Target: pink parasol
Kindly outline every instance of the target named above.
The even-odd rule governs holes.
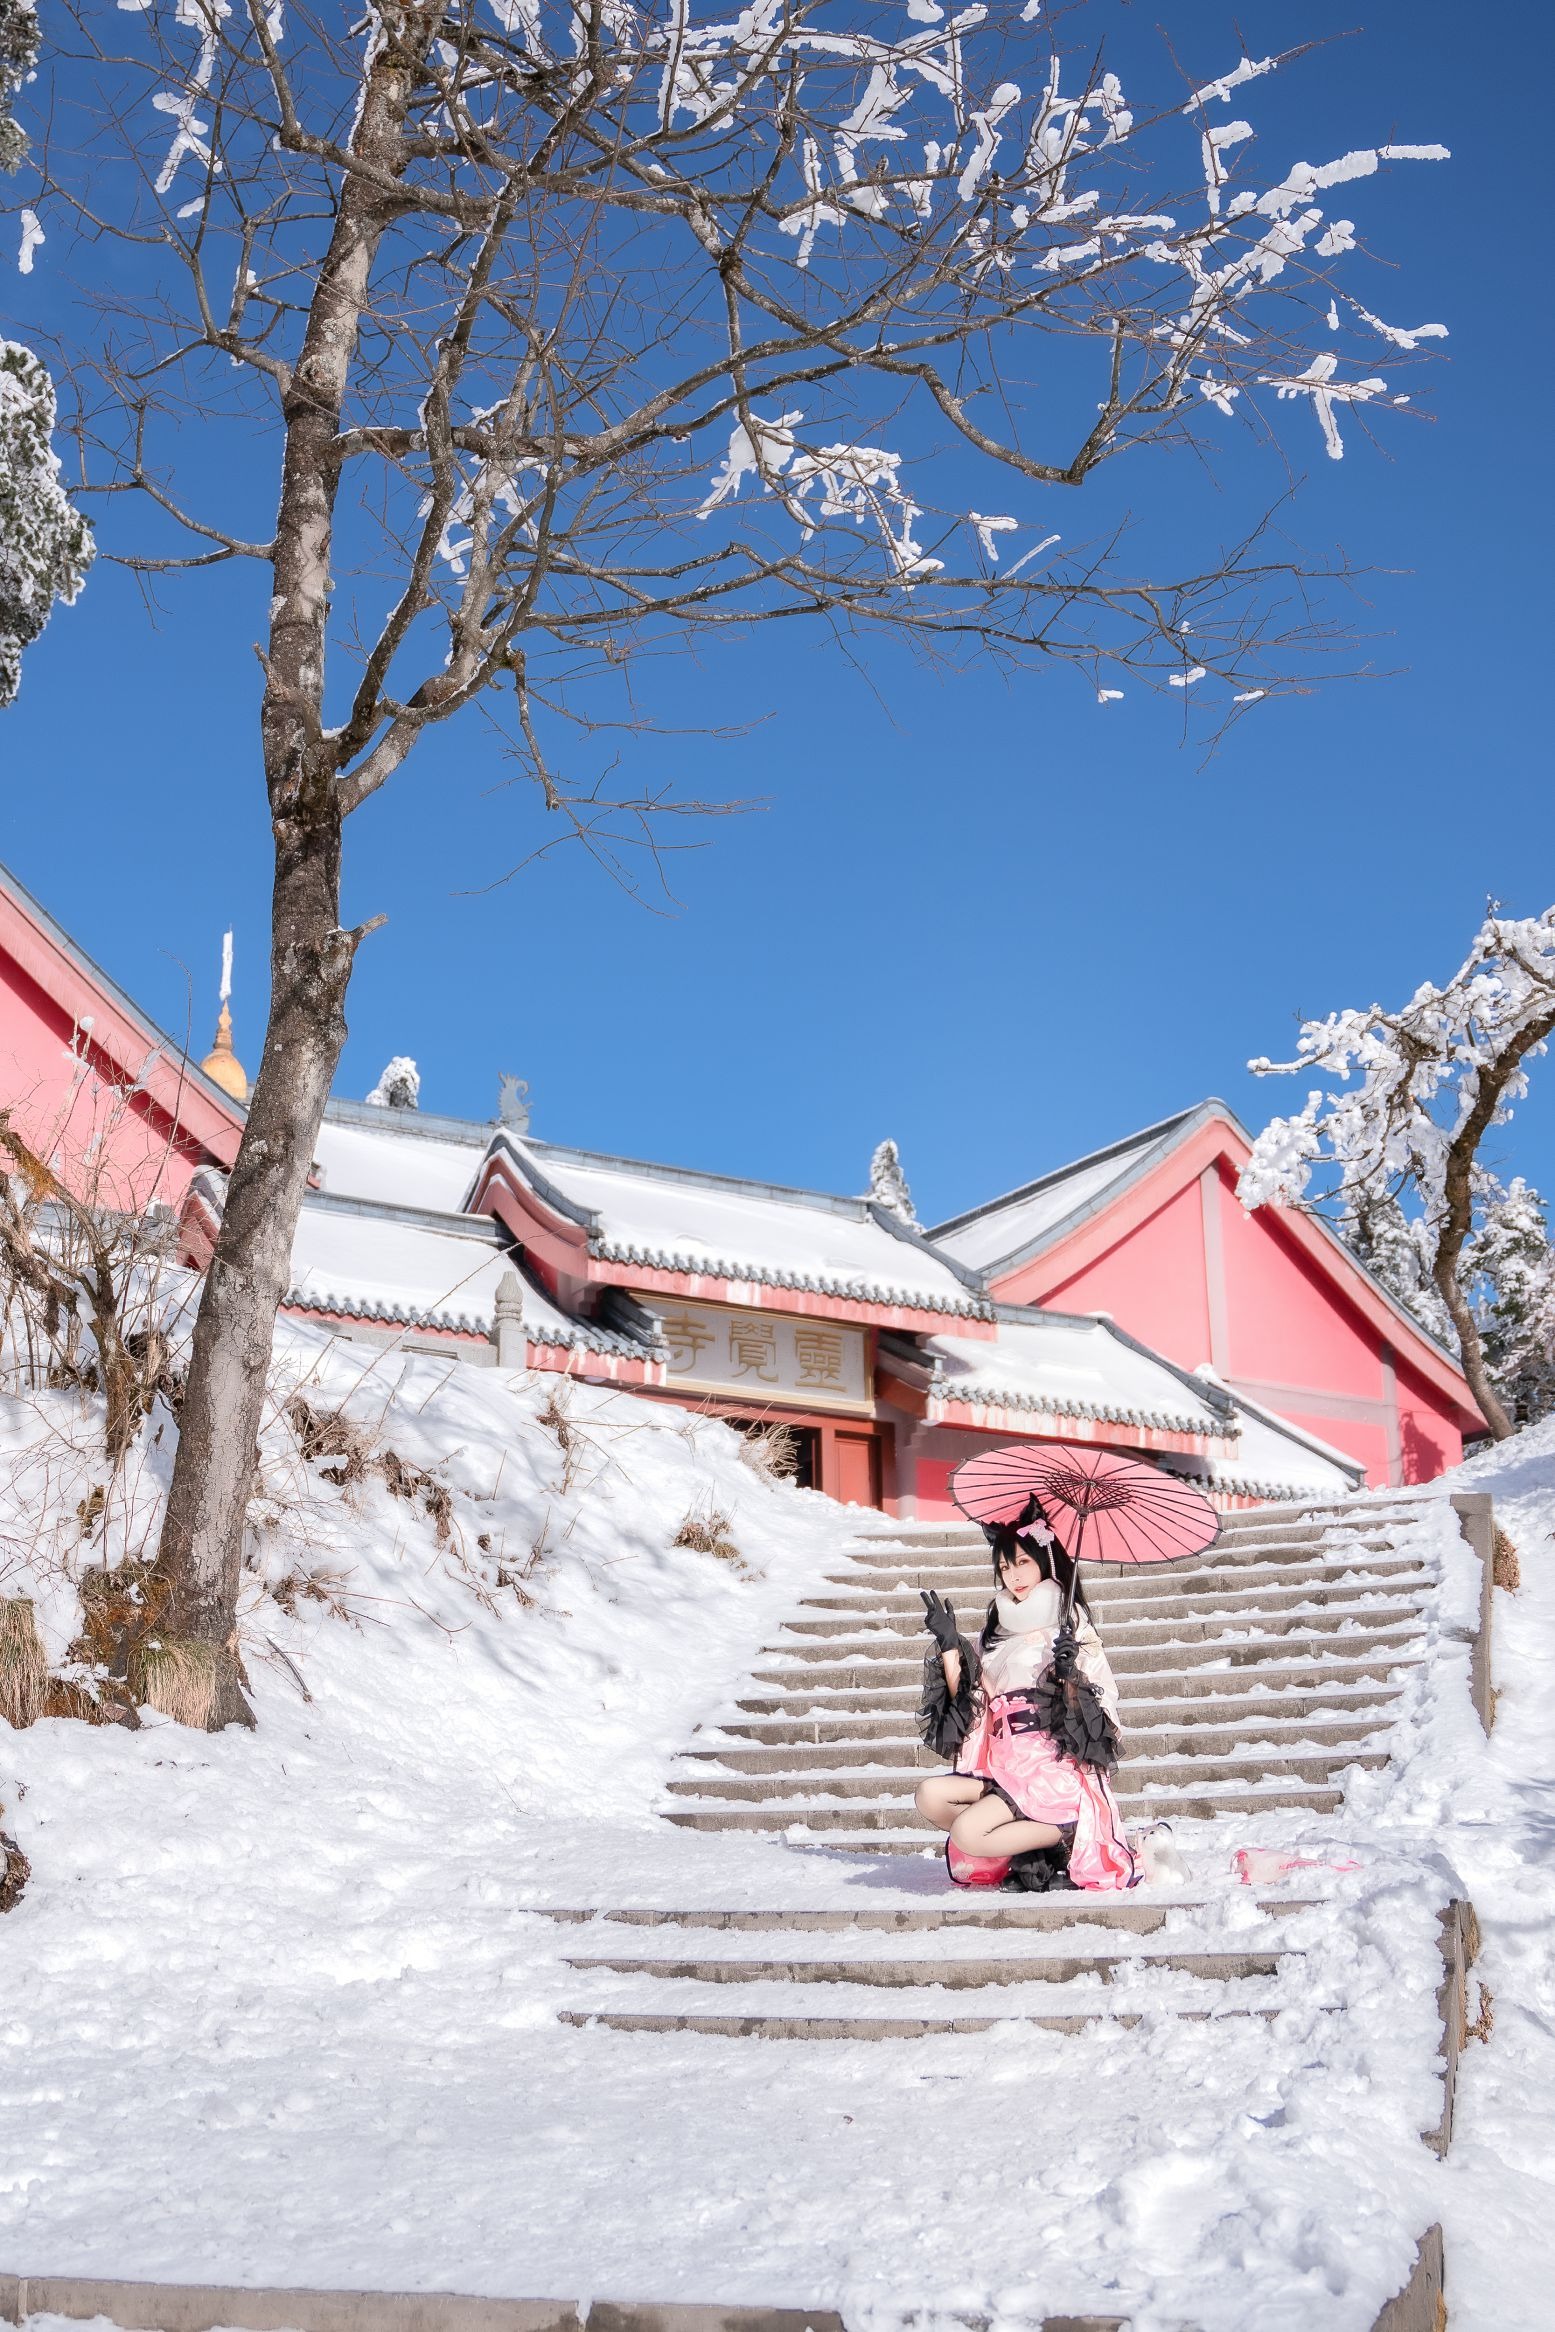
[[[1161,1563],[1200,1554],[1215,1542],[1221,1518],[1200,1491],[1182,1478],[1108,1452],[1047,1448],[1028,1444],[1009,1446],[973,1457],[958,1467],[949,1486],[958,1505],[976,1522],[1008,1528],[1044,1520],[1073,1562],[1083,1559],[1118,1564]]]

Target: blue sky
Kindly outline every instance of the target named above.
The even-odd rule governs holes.
[[[1542,233],[1552,208],[1549,142],[1528,130],[1515,92],[1551,70],[1548,9],[1507,0],[1486,43],[1440,0],[1374,0],[1358,34],[1301,63],[1253,117],[1311,160],[1388,138],[1451,145],[1452,165],[1402,169],[1357,191],[1356,217],[1399,272],[1373,280],[1384,314],[1449,325],[1448,359],[1407,384],[1434,419],[1402,421],[1329,464],[1307,411],[1292,413],[1285,442],[1307,480],[1289,531],[1372,569],[1357,615],[1383,677],[1261,707],[1206,765],[1153,698],[1099,708],[1071,675],[926,671],[887,651],[862,674],[822,641],[783,631],[658,673],[656,703],[672,727],[753,720],[735,740],[664,734],[631,743],[640,771],[698,794],[761,797],[761,811],[708,826],[674,869],[678,910],[649,913],[566,854],[486,888],[543,836],[480,718],[439,737],[349,832],[347,911],[390,916],[360,957],[340,1091],[360,1097],[393,1051],[419,1059],[425,1107],[490,1116],[502,1068],[530,1079],[537,1132],[552,1139],[844,1190],[860,1188],[874,1142],[895,1135],[924,1218],[940,1217],[1215,1090],[1253,1122],[1300,1099],[1296,1080],[1259,1086],[1242,1064],[1288,1046],[1298,1013],[1402,995],[1453,967],[1490,894],[1526,913],[1555,897],[1549,746],[1550,327]],[[269,853],[256,741],[258,604],[252,580],[226,574],[165,586],[153,620],[129,580],[104,566],[30,654],[19,704],[0,718],[1,856],[158,1020],[207,1043],[222,928],[236,927],[238,1048],[253,1067],[262,1024]],[[1161,14],[1215,68],[1235,55],[1238,24],[1254,54],[1353,23],[1329,3],[1222,10],[1199,1]],[[1555,1190],[1555,1064],[1546,1064],[1500,1158]],[[1216,488],[1182,463],[1159,472],[1158,520]]]

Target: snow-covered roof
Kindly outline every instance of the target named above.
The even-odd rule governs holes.
[[[990,1343],[941,1335],[925,1339],[924,1352],[932,1362],[931,1396],[936,1402],[1065,1416],[1209,1438],[1224,1438],[1236,1431],[1228,1396],[1180,1371],[1102,1319],[1000,1305],[997,1341]]]
[[[356,1197],[391,1205],[455,1213],[461,1208],[492,1135],[491,1125],[411,1111],[373,1107],[360,1103],[331,1101],[314,1151],[327,1195]]]
[[[1230,1494],[1266,1498],[1299,1497],[1318,1491],[1342,1496],[1359,1487],[1365,1480],[1364,1464],[1240,1394],[1233,1395],[1240,1430],[1233,1456],[1211,1458],[1210,1471],[1217,1487]]]
[[[1207,1101],[1142,1130],[1102,1150],[1090,1154],[933,1228],[929,1237],[964,1263],[981,1272],[1042,1246],[1061,1229],[1101,1208],[1126,1184],[1172,1149],[1191,1126],[1224,1105]]]
[[[589,1251],[602,1260],[681,1274],[824,1293],[852,1301],[971,1317],[991,1317],[991,1307],[978,1286],[882,1208],[867,1201],[631,1160],[538,1142],[519,1143],[500,1136],[522,1166],[532,1167],[537,1189],[548,1185],[587,1226]]]
[[[355,1319],[485,1336],[491,1334],[498,1285],[505,1275],[519,1269],[499,1226],[486,1217],[445,1214],[317,1194],[305,1201],[294,1242],[289,1307]],[[520,1271],[525,1331],[532,1342],[647,1357],[647,1348],[633,1339],[563,1315],[529,1276]]]

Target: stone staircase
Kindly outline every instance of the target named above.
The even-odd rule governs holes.
[[[1126,1754],[1117,1785],[1126,1818],[1179,1819],[1290,1808],[1329,1813],[1342,1804],[1344,1772],[1386,1763],[1386,1733],[1403,1672],[1419,1657],[1423,1605],[1435,1578],[1394,1541],[1408,1526],[1410,1506],[1287,1518],[1267,1509],[1230,1517],[1208,1560],[1179,1568],[1088,1571],[1086,1588],[1119,1685]],[[669,1792],[683,1802],[668,1817],[684,1827],[782,1833],[793,1840],[876,1854],[917,1854],[936,1836],[910,1802],[921,1772],[942,1763],[918,1744],[914,1723],[925,1646],[919,1590],[949,1594],[968,1633],[979,1626],[991,1587],[987,1545],[973,1525],[898,1525],[862,1532],[849,1563],[803,1603],[735,1706],[687,1754]]]
[[[765,2039],[910,2039],[1015,2021],[1062,2033],[1164,2013],[1176,2018],[1273,2017],[1302,1998],[1301,1916],[1313,1899],[1285,1893],[1259,1901],[1265,1919],[1228,1937],[1218,1907],[1185,1891],[1047,1897],[952,1895],[945,1884],[913,1903],[879,1908],[559,1911],[580,1991],[566,2023]],[[1342,1805],[1348,1775],[1387,1764],[1389,1733],[1409,1669],[1422,1658],[1425,1608],[1437,1574],[1409,1545],[1418,1500],[1238,1513],[1208,1556],[1187,1567],[1087,1572],[1087,1588],[1120,1688],[1126,1752],[1118,1793],[1131,1823],[1246,1813],[1255,1844],[1257,1819],[1288,1810],[1329,1815]],[[869,1519],[834,1570],[800,1606],[727,1709],[697,1735],[668,1785],[667,1820],[695,1831],[762,1834],[827,1857],[927,1857],[941,1844],[911,1803],[919,1774],[942,1763],[918,1744],[914,1722],[925,1645],[919,1589],[948,1593],[967,1633],[979,1626],[991,1585],[986,1543],[974,1527]]]

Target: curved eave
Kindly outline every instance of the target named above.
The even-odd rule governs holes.
[[[1079,1402],[1039,1405],[994,1395],[984,1401],[973,1397],[950,1399],[932,1390],[927,1395],[923,1411],[925,1423],[985,1433],[1005,1433],[1017,1438],[1054,1439],[1106,1446],[1124,1438],[1129,1447],[1203,1456],[1223,1454],[1235,1444],[1201,1420]]]
[[[954,1319],[959,1335],[992,1339],[997,1332],[992,1304],[975,1295],[935,1297],[919,1291],[821,1273],[800,1273],[687,1252],[669,1252],[602,1240],[589,1242],[589,1279],[647,1294],[736,1305],[909,1332],[931,1332]]]

